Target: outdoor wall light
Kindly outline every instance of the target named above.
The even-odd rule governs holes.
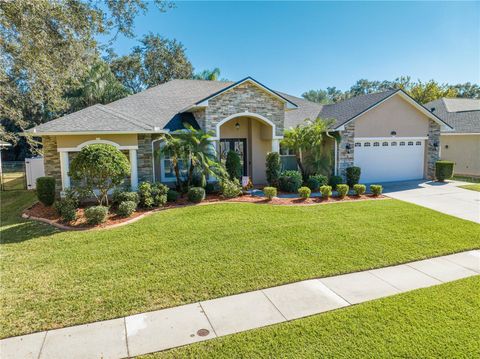
[[[238,121],[235,125],[235,127],[238,131],[240,129],[240,125]]]
[[[347,151],[347,153],[350,153],[351,147],[351,145],[350,144],[346,144],[346,147],[345,147]]]
[[[390,132],[391,136],[396,136],[397,134],[397,132],[393,130]]]
[[[438,141],[434,141],[433,146],[436,148],[438,148],[439,144],[438,145]]]
[[[445,148],[448,149],[450,147],[447,145],[445,145]]]

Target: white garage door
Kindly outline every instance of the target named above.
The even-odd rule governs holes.
[[[424,161],[425,139],[413,138],[381,140],[373,138],[369,139],[355,139],[354,160],[355,166],[361,167],[361,177],[360,181],[364,183],[397,181],[419,179],[424,178]]]

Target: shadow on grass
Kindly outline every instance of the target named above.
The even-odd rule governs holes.
[[[21,219],[17,223],[3,224],[0,228],[0,245],[6,244],[19,243],[29,240],[35,239],[44,236],[52,235],[61,231],[47,224],[26,220]]]

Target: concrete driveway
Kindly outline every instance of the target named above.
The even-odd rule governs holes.
[[[455,181],[451,181],[443,183],[434,182],[423,180],[416,181],[396,182],[386,183],[382,184],[384,189],[384,194],[390,197],[422,206],[450,215],[475,222],[480,224],[480,192],[463,189],[457,186],[469,183]]]

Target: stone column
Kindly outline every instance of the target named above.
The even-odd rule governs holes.
[[[338,175],[342,176],[343,179],[346,180],[346,168],[354,166],[354,139],[355,127],[353,122],[345,126],[345,130],[341,132],[341,140],[338,147]]]
[[[427,170],[426,177],[429,179],[435,179],[435,162],[439,160],[440,156],[439,152],[440,150],[440,125],[433,120],[429,120],[429,129],[426,149],[427,153]]]

